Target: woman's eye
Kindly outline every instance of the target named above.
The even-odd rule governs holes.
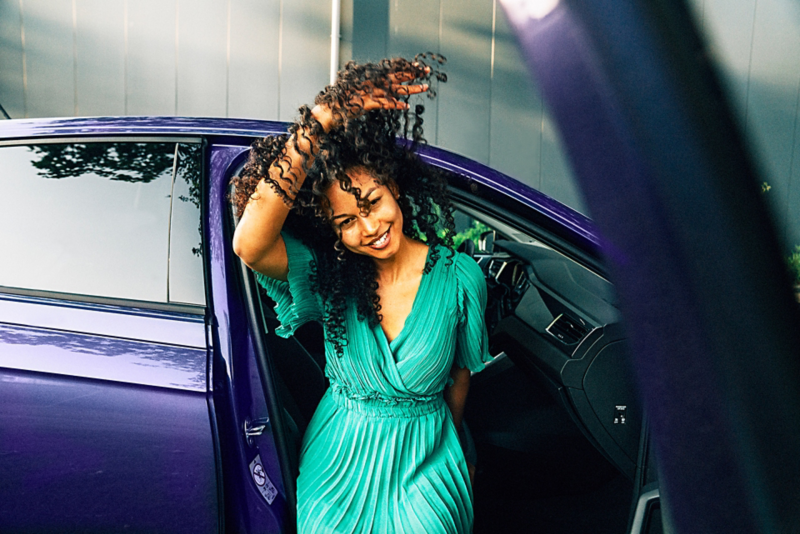
[[[346,219],[340,223],[340,228],[347,228],[347,227],[351,226],[355,219],[353,218],[348,218]]]
[[[370,201],[370,205],[374,206],[375,205],[380,201],[382,197],[378,197]]]

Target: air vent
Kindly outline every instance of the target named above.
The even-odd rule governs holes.
[[[563,343],[567,345],[574,345],[580,342],[589,330],[588,325],[582,321],[574,319],[562,313],[547,327],[546,331]]]

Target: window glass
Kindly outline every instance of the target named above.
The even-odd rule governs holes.
[[[120,143],[49,144],[0,148],[0,286],[108,297],[163,302],[167,300],[167,267],[171,185],[176,143]]]
[[[205,298],[201,236],[201,146],[197,144],[179,144],[177,153],[176,170],[172,195],[172,212],[169,266],[169,302],[205,305]]]
[[[493,230],[491,228],[480,221],[467,214],[462,211],[454,210],[454,218],[456,234],[454,237],[454,247],[459,248],[463,242],[468,240],[472,241],[477,249],[479,249],[479,241],[482,233]]]
[[[494,232],[490,239],[505,239],[520,243],[541,244],[540,242],[519,230],[492,218],[469,207],[455,203],[456,208],[453,212],[456,232],[454,239],[454,245],[457,249],[466,239],[474,242],[477,251],[481,250],[480,236],[488,232]]]

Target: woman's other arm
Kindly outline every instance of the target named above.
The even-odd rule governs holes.
[[[451,371],[451,377],[454,383],[445,390],[445,400],[451,412],[457,431],[460,432],[469,385],[471,373],[468,368],[460,368],[455,365]],[[471,484],[474,483],[475,467],[467,461],[467,466]]]
[[[451,377],[454,383],[445,390],[445,401],[450,409],[457,430],[460,429],[470,381],[470,370],[466,368],[461,368],[454,366],[451,372]]]

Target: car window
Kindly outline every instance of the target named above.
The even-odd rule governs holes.
[[[177,265],[185,264],[189,239],[199,247],[199,212],[192,201],[193,192],[190,165],[178,172],[175,164],[180,147],[174,142],[88,142],[84,143],[48,143],[0,148],[0,286],[30,290],[168,303],[169,255],[172,250]],[[173,221],[184,221],[177,226],[192,225],[195,235],[176,230],[175,248],[171,247],[169,236],[174,174],[182,177],[175,182],[175,192],[189,199],[174,210]],[[198,302],[185,288],[175,290],[183,302]],[[191,150],[184,151],[190,160]]]
[[[491,247],[491,242],[495,239],[504,239],[524,243],[532,243],[543,244],[519,230],[477,211],[473,208],[456,203],[456,208],[453,213],[456,233],[454,237],[454,245],[457,249],[462,246],[464,241],[470,240],[474,243],[477,251],[482,251],[487,246]],[[491,233],[488,239],[484,238],[487,232]]]
[[[479,249],[481,235],[492,230],[489,226],[474,218],[470,215],[460,210],[454,210],[454,217],[456,234],[454,237],[454,246],[457,248],[461,246],[463,242],[468,240],[472,241],[477,249]]]
[[[169,302],[205,305],[205,295],[202,251],[201,204],[201,146],[197,144],[179,144],[175,165],[176,169],[173,190],[171,195],[172,201],[171,230],[169,260]]]

